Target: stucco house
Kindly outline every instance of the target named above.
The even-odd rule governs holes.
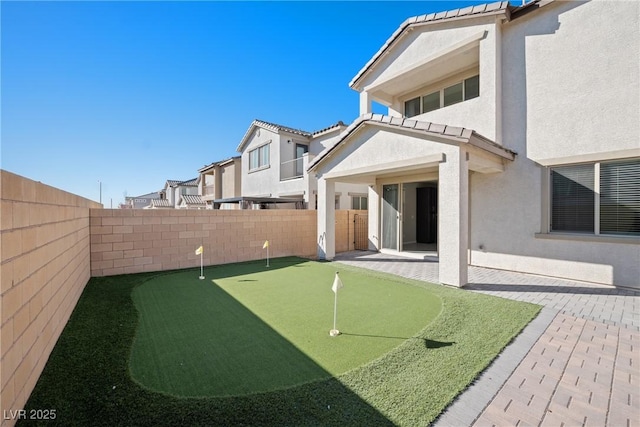
[[[126,209],[142,209],[150,205],[152,200],[159,200],[161,197],[160,191],[150,193],[133,197],[125,197],[125,202],[121,206],[121,208]]]
[[[273,207],[304,208],[315,209],[317,201],[317,182],[314,175],[308,176],[307,171],[309,163],[321,152],[336,141],[346,126],[341,122],[315,132],[310,132],[254,119],[237,148],[241,155],[242,181],[242,195],[245,202],[255,201],[259,205],[269,205]],[[334,192],[332,202],[335,209],[366,209],[367,205],[367,185],[347,183],[339,183]]]
[[[175,208],[179,208],[180,200],[180,196],[185,195],[198,195],[198,189],[197,178],[182,181],[180,180],[167,180],[164,187],[160,192],[162,199],[168,200],[171,207]]]
[[[339,184],[365,184],[369,192],[369,249],[401,254],[422,249],[438,257],[440,282],[460,287],[468,283],[468,264],[640,289],[640,33],[640,2],[594,2],[535,1],[519,7],[500,2],[408,18],[356,75],[349,85],[360,94],[360,116],[308,165],[308,172],[318,178],[318,257],[330,260],[335,254],[333,197]],[[372,114],[372,101],[387,107],[387,114]]]
[[[227,200],[237,198],[241,196],[241,182],[242,178],[241,161],[240,155],[220,161],[211,163],[198,170],[199,174],[197,181],[198,187],[198,192],[205,203],[208,209],[237,209],[240,204],[227,202]]]

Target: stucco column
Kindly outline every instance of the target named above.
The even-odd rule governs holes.
[[[222,189],[222,171],[220,166],[215,164],[214,169],[214,197],[215,199],[219,199],[223,198]]]
[[[463,150],[446,153],[446,160],[439,165],[438,189],[438,245],[439,267],[439,281],[444,284],[460,287],[468,283],[468,238],[469,208],[468,204],[469,180],[467,153]]]
[[[360,115],[368,114],[372,112],[372,105],[371,98],[368,92],[364,91],[360,93]]]
[[[319,259],[332,260],[335,255],[335,183],[320,177],[318,180],[318,198],[317,221],[317,228],[318,232],[317,241],[317,255]]]

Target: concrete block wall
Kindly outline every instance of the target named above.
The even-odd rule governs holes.
[[[0,238],[1,347],[0,377],[1,381],[0,407],[3,414],[22,409],[35,385],[53,348],[90,276],[90,250],[89,209],[102,206],[97,203],[6,171],[0,171]],[[2,426],[12,426],[16,421],[3,417]]]
[[[194,251],[202,244],[204,248],[203,261],[205,266],[261,259],[266,255],[263,245],[265,240],[270,240],[270,257],[295,256],[316,258],[317,212],[309,210],[208,210],[204,211],[186,210],[116,210],[92,209],[90,221],[91,247],[91,276],[105,276],[196,267],[200,265],[200,258]],[[355,213],[366,213],[366,211],[336,211],[336,231],[337,253],[354,249],[354,230],[353,217]]]
[[[202,244],[204,248],[203,261],[205,265],[239,262],[264,258],[266,254],[263,245],[265,240],[270,240],[270,257],[292,256],[316,257],[316,212],[303,210],[115,210],[91,209],[91,276],[104,276],[195,267],[200,266],[200,256],[195,254],[195,250]]]

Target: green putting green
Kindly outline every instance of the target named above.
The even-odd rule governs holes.
[[[205,268],[206,280],[200,280],[193,270],[176,272],[155,277],[134,289],[132,296],[140,316],[130,359],[130,372],[135,381],[152,390],[183,397],[226,396],[250,394],[282,389],[339,375],[376,359],[407,340],[424,340],[413,337],[439,315],[442,305],[440,297],[421,287],[360,274],[352,269],[294,258],[273,259],[268,269],[263,262],[245,263]],[[345,286],[338,293],[338,328],[343,335],[331,338],[328,333],[333,325],[334,294],[331,287],[337,270]]]

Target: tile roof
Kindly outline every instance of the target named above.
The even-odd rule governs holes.
[[[311,136],[316,136],[316,135],[342,127],[346,127],[346,126],[342,121],[338,121],[338,122],[332,125],[322,129],[313,132]]]
[[[174,185],[179,186],[193,186],[191,187],[197,186],[197,182],[198,178],[197,177],[191,179],[179,182],[176,184]]]
[[[240,156],[234,156],[219,161],[213,162],[207,165],[205,165],[201,168],[197,171],[201,173],[215,166],[221,166],[230,162],[236,159],[240,159],[242,157]]]
[[[507,149],[470,129],[434,123],[399,117],[393,117],[386,115],[369,113],[361,116],[357,119],[343,132],[342,136],[324,150],[309,164],[308,171],[310,171],[314,168],[337,147],[359,128],[364,125],[369,124],[381,125],[386,127],[410,130],[427,136],[443,138],[449,139],[461,143],[468,143],[473,136],[482,142],[481,148],[503,157],[513,159],[516,153],[511,150]]]
[[[168,199],[152,199],[150,205],[149,204],[150,207],[161,208],[173,208],[173,206]]]
[[[492,3],[472,6],[447,11],[416,16],[406,19],[383,45],[373,56],[349,83],[350,87],[355,88],[359,81],[369,70],[391,47],[410,27],[447,21],[456,19],[473,18],[480,16],[503,14],[509,15],[511,9],[508,1],[500,1]]]
[[[274,132],[278,132],[282,131],[307,137],[311,137],[313,135],[311,133],[306,131],[272,123],[256,119],[250,125],[241,141],[236,150],[240,153],[244,148],[247,143],[252,132],[255,127],[260,127]]]
[[[204,206],[206,205],[204,201],[202,200],[200,195],[182,195],[181,198],[181,203],[182,201],[186,204],[189,205],[199,205]]]
[[[310,136],[311,133],[303,130],[292,128],[285,126],[264,121],[260,120],[254,120],[254,124],[261,125],[262,127],[276,131],[284,131],[289,133],[298,134],[304,136]]]

